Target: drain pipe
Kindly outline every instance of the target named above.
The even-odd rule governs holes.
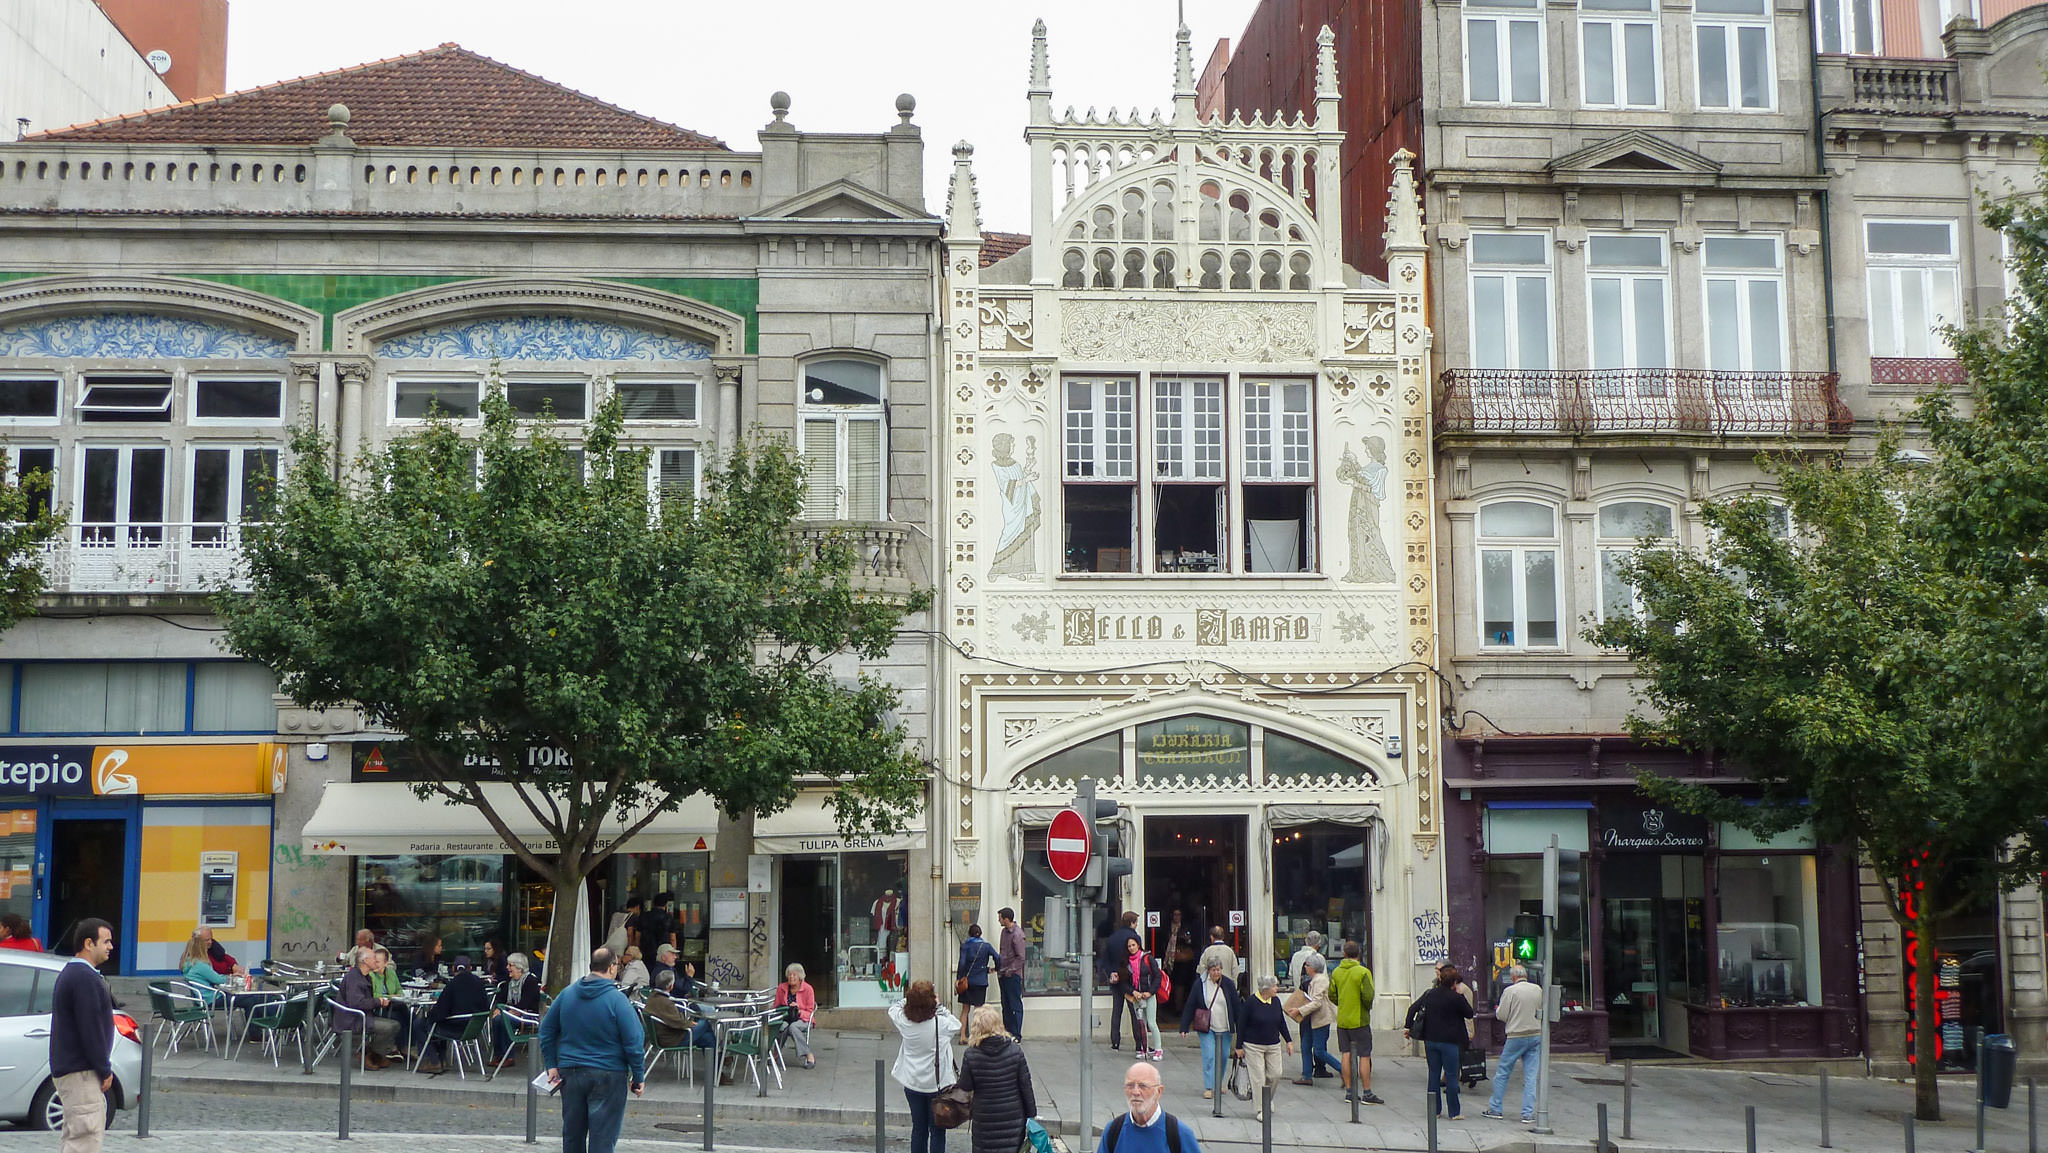
[[[1828,184],[1830,176],[1827,160],[1817,46],[1809,50],[1809,83],[1813,112],[1813,143],[1817,174],[1823,179],[1816,205],[1819,222],[1819,243],[1821,248],[1828,372],[1837,376],[1837,401],[1840,401],[1833,262],[1831,235],[1831,199]]]

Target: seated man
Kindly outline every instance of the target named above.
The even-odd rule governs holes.
[[[341,951],[338,959],[344,966],[356,964],[355,958],[360,950],[376,948],[375,936],[369,928],[363,928],[356,931],[353,945]]]
[[[716,1042],[715,1032],[709,1022],[700,1018],[693,1024],[674,999],[675,972],[672,968],[657,975],[644,1007],[647,1016],[654,1026],[653,1035],[655,1043],[662,1048],[675,1048],[682,1045],[686,1037],[692,1048],[714,1049]]]
[[[512,1023],[504,1014],[504,1008],[512,1008],[537,1017],[541,1010],[541,985],[539,979],[529,972],[530,962],[524,953],[513,952],[507,956],[508,977],[498,991],[498,1007],[492,1010],[491,1034],[493,1045],[493,1060],[501,1064],[510,1056]]]
[[[458,1038],[472,1016],[486,1012],[490,1007],[491,993],[483,979],[475,972],[468,955],[458,955],[454,961],[451,978],[435,1003],[424,1015],[423,1024],[427,1034],[418,1071],[433,1073],[442,1072],[444,1068],[435,1051],[445,1042]]]
[[[678,951],[674,945],[664,943],[654,950],[654,959],[648,965],[651,986],[653,977],[664,971],[674,971],[678,960]]]
[[[674,968],[674,996],[681,998],[693,998],[701,995],[707,991],[708,985],[697,978],[694,962],[683,960]]]
[[[221,976],[238,976],[245,975],[236,959],[215,939],[211,928],[202,926],[196,933],[206,942],[207,959],[214,971]]]
[[[397,1022],[373,1015],[377,1006],[371,979],[374,966],[374,951],[368,948],[355,950],[354,966],[343,975],[336,1000],[356,1013],[338,1009],[333,1013],[333,1026],[336,1032],[360,1033],[368,1025],[367,1047],[364,1052],[364,1065],[371,1069],[383,1069],[389,1065],[386,1055],[392,1052],[399,1026]]]

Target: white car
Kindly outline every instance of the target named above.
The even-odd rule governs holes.
[[[17,950],[0,950],[0,1119],[35,1129],[60,1130],[64,1112],[49,1071],[49,1043],[54,986],[59,973],[72,958]],[[129,1108],[140,1085],[142,1051],[138,1024],[134,1017],[117,1009],[113,1014],[116,1034],[111,1063],[115,1083],[107,1098],[110,1109]]]

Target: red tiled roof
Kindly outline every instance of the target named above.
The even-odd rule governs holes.
[[[43,132],[29,139],[107,142],[232,145],[309,144],[330,132],[327,109],[338,102],[350,110],[348,135],[360,145],[558,149],[640,149],[727,150],[723,141],[615,106],[450,43],[429,50],[153,110]]]
[[[982,245],[979,256],[980,267],[985,267],[1011,256],[1029,246],[1031,239],[1029,234],[984,231],[982,235]]]

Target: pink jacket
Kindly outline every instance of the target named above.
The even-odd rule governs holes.
[[[816,1010],[816,999],[813,987],[806,981],[800,984],[795,1000],[801,1021],[813,1022]],[[774,1006],[779,1008],[791,1003],[788,982],[777,984]]]

